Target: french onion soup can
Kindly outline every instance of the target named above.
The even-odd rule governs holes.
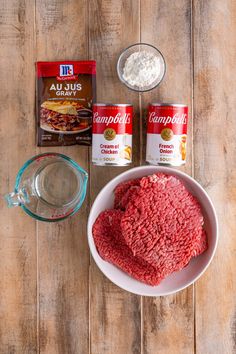
[[[154,165],[160,164],[161,165],[166,165],[179,166],[185,164],[186,160],[187,127],[188,121],[188,108],[186,105],[180,104],[151,103],[149,106],[147,124],[147,135],[146,158],[147,162]]]
[[[92,162],[96,165],[116,165],[121,166],[129,164],[132,162],[132,128],[133,106],[129,104],[111,104],[97,103],[93,105],[93,115],[92,138]]]

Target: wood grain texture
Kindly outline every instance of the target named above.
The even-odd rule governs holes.
[[[235,157],[236,147],[235,143],[236,125],[235,115],[236,99],[236,84],[235,80],[236,70],[235,64],[236,60],[236,2],[231,0],[217,1],[194,1],[194,95],[195,99],[194,108],[194,135],[195,177],[206,189],[214,202],[219,219],[219,244],[215,259],[203,277],[197,282],[196,289],[196,353],[206,353],[211,354],[236,353],[236,283],[235,270],[236,248],[235,230],[236,210],[236,161]]]
[[[145,43],[150,43],[157,47],[162,53],[166,62],[166,73],[163,80],[157,88],[142,95],[142,104],[141,108],[144,122],[143,127],[143,163],[145,160],[145,140],[146,130],[145,123],[147,112],[147,107],[150,102],[159,102],[180,103],[187,104],[189,108],[188,141],[187,152],[187,162],[185,166],[180,168],[182,171],[191,174],[192,170],[192,126],[193,118],[191,113],[192,105],[192,90],[193,86],[192,77],[192,62],[191,15],[191,0],[179,0],[174,2],[170,0],[141,0],[141,41]]]
[[[79,212],[72,218],[56,224],[38,223],[38,266],[39,334],[39,347],[40,353],[61,354],[88,353],[89,348],[89,254],[86,236],[87,210],[88,198]],[[37,60],[63,60],[68,59],[83,60],[88,58],[88,12],[87,1],[83,0],[55,1],[37,0],[36,5]],[[38,149],[42,152],[48,151],[59,151],[69,156],[79,163],[84,169],[88,171],[88,147],[82,146],[74,146],[70,147],[46,148]]]
[[[89,17],[90,21],[89,36],[89,50],[90,58],[96,60],[98,68],[97,77],[97,83],[98,101],[116,103],[133,103],[136,113],[134,125],[134,149],[136,158],[134,164],[139,164],[139,136],[138,129],[139,125],[138,106],[138,95],[130,91],[119,82],[116,71],[116,62],[121,51],[129,45],[139,41],[139,1],[135,0],[123,1],[102,0],[96,1],[94,0],[89,2]],[[136,296],[123,291],[114,285],[102,275],[92,260],[91,267],[91,278],[90,285],[91,301],[90,305],[91,339],[91,354],[108,354],[112,353],[127,354],[134,353],[132,354],[141,353],[141,323],[140,298]],[[102,187],[112,178],[123,171],[128,168],[114,167],[105,167],[91,166],[90,175],[90,180],[91,200],[93,200]]]
[[[22,1],[1,1],[0,30],[1,47],[0,54],[0,74],[1,78],[0,95],[1,114],[0,119],[0,139],[1,143],[0,156],[0,191],[1,195],[0,204],[0,271],[1,275],[0,294],[0,352],[5,354],[24,353],[36,353],[37,348],[36,293],[36,222],[30,218],[19,208],[8,209],[3,199],[3,195],[14,190],[15,178],[18,171],[24,162],[35,153],[34,126],[34,35],[33,29],[35,19],[30,16],[34,11],[34,3]]]
[[[141,3],[141,41],[145,43],[150,43],[157,47],[163,54],[166,61],[167,71],[164,79],[158,88],[148,93],[142,94],[142,113],[144,122],[147,114],[146,110],[150,102],[165,102],[184,103],[188,105],[189,109],[188,143],[187,150],[187,162],[185,167],[180,167],[181,170],[191,174],[192,168],[192,117],[191,113],[192,99],[192,58],[191,35],[191,0],[180,0],[174,2],[170,0],[143,0]],[[187,353],[189,354],[194,352],[194,310],[193,287],[190,287],[185,290],[175,295],[166,297],[156,298],[144,298],[143,303],[143,322],[144,332],[143,334],[144,342],[143,346],[145,354],[152,353],[154,347],[157,353]],[[145,144],[146,128],[143,124],[143,161],[145,161]]]
[[[0,354],[109,354],[113,353],[122,354],[229,354],[236,353],[236,280],[235,276],[236,242],[235,237],[236,193],[235,124],[236,90],[235,76],[236,48],[236,4],[234,0],[118,0],[38,0],[34,1],[16,0],[0,1],[1,10],[0,19],[0,75],[1,79],[0,94],[1,111],[0,116],[0,196],[13,189],[16,174],[24,162],[36,153],[48,151],[60,151],[76,160],[82,167],[90,172],[90,186],[87,198],[79,213],[65,221],[55,224],[37,223],[20,209],[7,209],[4,200],[0,198],[0,275]],[[110,179],[128,168],[91,166],[89,148],[81,146],[50,148],[35,148],[35,60],[95,59],[97,63],[97,95],[99,101],[115,103],[133,103],[135,110],[134,135],[134,165],[144,164],[145,148],[145,120],[147,104],[151,101],[187,102],[190,109],[187,165],[181,169],[194,176],[207,189],[216,207],[220,222],[220,239],[216,257],[208,270],[195,285],[173,296],[157,298],[141,298],[121,290],[104,277],[90,257],[87,244],[86,227],[89,209],[98,192]],[[141,40],[155,45],[162,51],[167,63],[167,73],[160,87],[149,93],[139,95],[130,91],[118,81],[116,70],[116,61],[121,50]],[[193,114],[191,110],[194,97]]]

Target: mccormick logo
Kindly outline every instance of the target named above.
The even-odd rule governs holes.
[[[69,64],[65,64],[67,65],[60,65],[60,76],[63,77],[68,76],[72,76],[74,73],[73,69],[73,65]]]
[[[78,75],[74,75],[74,68],[72,64],[62,64],[64,65],[60,65],[60,75],[56,77],[58,81],[69,81],[76,80],[78,79]]]

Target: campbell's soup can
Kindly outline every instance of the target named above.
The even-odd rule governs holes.
[[[121,166],[129,164],[132,162],[132,128],[133,106],[129,104],[109,104],[97,103],[93,105],[92,150],[92,163],[98,165],[117,165]]]
[[[147,135],[146,158],[147,162],[155,165],[160,164],[178,166],[185,164],[186,160],[187,129],[188,121],[188,108],[186,105],[180,104],[153,103],[149,105],[147,125]]]

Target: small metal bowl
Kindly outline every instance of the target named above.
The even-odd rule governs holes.
[[[130,89],[134,91],[140,92],[144,92],[149,91],[155,88],[160,84],[164,77],[166,70],[166,64],[163,56],[161,52],[155,47],[149,44],[143,43],[137,43],[126,48],[120,55],[117,62],[117,73],[120,80],[123,83]],[[155,81],[154,81],[148,86],[143,87],[135,86],[130,85],[124,78],[123,73],[124,75],[124,68],[126,61],[130,55],[136,52],[140,52],[143,51],[150,52],[154,54],[159,58],[160,62],[160,73]]]

